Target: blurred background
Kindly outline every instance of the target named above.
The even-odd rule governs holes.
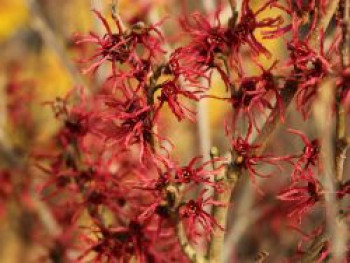
[[[90,30],[104,35],[103,26],[90,11],[95,8],[110,18],[111,0],[0,0],[0,170],[0,263],[27,262],[41,262],[38,258],[46,244],[37,245],[30,234],[34,227],[38,227],[31,209],[40,205],[34,200],[40,200],[35,195],[35,182],[41,178],[31,169],[30,156],[42,149],[50,149],[50,141],[60,125],[55,119],[51,109],[45,103],[65,94],[76,85],[91,87],[98,85],[99,79],[104,77],[102,72],[95,77],[85,76],[80,73],[83,66],[78,60],[89,53],[89,47],[77,47],[74,43],[76,34],[87,34]],[[278,214],[278,206],[272,196],[255,199],[250,187],[242,186],[234,200],[240,200],[239,204],[234,203],[235,210],[229,218],[234,234],[229,235],[228,252],[230,247],[237,246],[242,262],[250,262],[251,256],[266,250],[275,252],[270,262],[278,262],[296,248],[296,240],[301,237],[286,227],[282,235],[279,229],[283,223],[278,216],[271,220],[273,213]],[[161,130],[169,136],[176,146],[172,154],[181,162],[185,162],[197,154],[207,154],[210,145],[215,145],[223,152],[228,151],[228,143],[224,133],[224,123],[228,113],[228,105],[219,101],[210,100],[197,107],[201,113],[200,117],[201,125],[197,125],[186,122],[179,124],[171,114],[166,115],[167,120]],[[176,19],[182,14],[183,4],[190,10],[198,10],[204,13],[214,9],[218,2],[209,0],[202,1],[192,0],[119,0],[119,14],[127,25],[140,21],[153,24],[165,16],[169,17],[163,25],[164,32],[171,46],[176,46],[175,42],[179,36],[179,27]],[[274,140],[270,150],[286,152],[300,148],[302,144],[298,138],[287,139],[279,131]],[[282,60],[287,56],[283,38],[265,43],[273,55],[271,60],[261,59],[261,63],[268,67],[275,59]],[[303,122],[299,114],[290,114],[287,120],[290,125],[313,135],[313,126]],[[215,95],[225,95],[225,91],[218,76],[214,76],[213,87],[210,92]],[[273,193],[285,183],[286,177],[275,178],[274,183],[262,186]],[[253,65],[244,68],[249,76],[257,72]],[[223,1],[223,20],[228,9],[227,3]],[[276,15],[279,11],[274,9],[262,15]],[[252,6],[256,6],[262,1],[251,1]],[[312,218],[306,224],[312,225]],[[259,203],[259,210],[254,208]]]

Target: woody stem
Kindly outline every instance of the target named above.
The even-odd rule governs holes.
[[[345,87],[340,87],[336,91],[336,99],[335,103],[336,109],[336,137],[335,148],[336,146],[335,155],[335,167],[336,179],[339,184],[341,184],[343,180],[344,166],[346,155],[347,150],[349,145],[348,141],[346,137],[346,113],[345,108],[342,102],[342,94]],[[350,57],[349,52],[350,40],[349,42],[350,34],[349,32],[350,28],[350,0],[344,0],[340,1],[339,8],[339,18],[341,22],[342,30],[342,38],[343,40],[341,46],[341,63],[343,71],[349,64]]]
[[[219,202],[225,204],[225,206],[213,206],[213,216],[218,224],[219,225],[214,227],[214,233],[213,237],[210,242],[207,253],[207,258],[209,262],[222,262],[223,256],[223,248],[224,242],[225,232],[218,228],[221,226],[226,227],[227,216],[228,214],[231,195],[234,191],[241,173],[236,167],[230,164],[231,165],[227,165],[215,179],[217,183],[222,183],[225,190],[223,191],[219,191],[216,189],[214,193],[214,200]],[[216,148],[212,148],[211,154],[213,158],[214,157],[218,156],[218,152]]]

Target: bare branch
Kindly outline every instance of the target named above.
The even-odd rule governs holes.
[[[187,238],[185,230],[181,220],[179,220],[178,224],[177,222],[176,230],[179,241],[180,247],[181,245],[182,250],[187,256],[192,263],[205,263],[208,261],[203,257],[199,256],[195,249],[192,247]]]

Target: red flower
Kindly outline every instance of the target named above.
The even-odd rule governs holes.
[[[280,89],[277,82],[274,77],[271,71],[277,64],[276,60],[268,69],[264,69],[258,62],[257,64],[262,71],[261,75],[249,77],[242,77],[239,81],[239,86],[238,90],[234,91],[231,99],[233,106],[236,110],[235,114],[237,118],[242,112],[247,118],[249,127],[250,130],[254,126],[259,132],[259,129],[256,123],[254,114],[258,112],[262,114],[266,114],[266,109],[271,110],[275,108],[279,108],[280,116],[283,121],[284,119],[284,107],[282,99],[280,95]],[[275,99],[275,106],[273,106],[271,100],[272,95]],[[237,122],[237,119],[233,120]]]
[[[223,167],[223,165],[219,166],[214,169],[210,169],[212,168],[207,169],[207,166],[213,166],[215,163],[224,160],[221,158],[216,158],[212,160],[206,162],[195,168],[195,164],[202,159],[202,156],[198,156],[193,158],[187,165],[176,169],[175,176],[175,182],[179,183],[188,184],[192,183],[197,184],[201,183],[215,187],[220,189],[220,184],[213,182],[211,176],[217,175]]]
[[[257,29],[266,29],[262,33],[266,39],[276,38],[290,30],[290,26],[282,27],[284,21],[281,15],[274,18],[269,17],[264,19],[258,20],[257,16],[259,15],[269,7],[273,7],[277,0],[270,0],[264,3],[258,10],[254,12],[249,6],[250,0],[244,0],[242,4],[241,17],[239,23],[233,27],[229,29],[226,33],[226,38],[229,44],[231,45],[233,53],[233,57],[236,61],[240,61],[238,53],[240,48],[244,43],[248,44],[251,49],[254,56],[261,54],[263,54],[267,57],[271,57],[270,52],[255,38],[254,31]]]
[[[110,95],[107,95],[101,98],[107,107],[107,109],[98,114],[96,126],[94,126],[94,130],[97,134],[101,135],[106,139],[107,143],[109,142],[113,145],[119,145],[126,149],[132,145],[138,144],[140,148],[140,160],[144,160],[145,152],[151,152],[151,138],[153,133],[152,128],[152,123],[151,114],[153,110],[151,106],[148,105],[146,99],[135,94],[130,94],[128,98],[118,99]]]
[[[203,157],[199,156],[193,158],[188,165],[174,169],[170,166],[165,173],[161,173],[157,179],[145,180],[141,183],[137,183],[136,189],[150,190],[153,195],[152,203],[147,206],[147,209],[138,217],[142,221],[159,214],[160,219],[168,218],[174,212],[178,205],[176,196],[178,191],[179,185],[188,185],[193,186],[190,184],[205,184],[214,187],[218,190],[222,191],[220,183],[213,182],[209,176],[214,176],[219,173],[223,166],[220,166],[215,169],[206,170],[206,166],[215,164],[214,163],[222,160],[221,158],[217,158],[204,163],[196,168],[193,166]]]
[[[219,225],[216,221],[214,217],[212,217],[209,213],[204,210],[204,207],[208,205],[221,206],[225,206],[226,204],[214,200],[210,197],[204,198],[204,194],[205,194],[207,190],[203,190],[198,197],[197,200],[190,200],[180,207],[180,212],[179,210],[181,220],[183,220],[187,223],[186,227],[187,231],[186,230],[188,236],[190,240],[195,241],[197,237],[201,235],[197,228],[197,222],[201,225],[205,231],[205,235],[209,240],[210,235],[213,231],[215,226],[219,227],[224,232],[224,227]]]
[[[56,100],[52,102],[47,102],[44,104],[49,104],[52,108],[55,114],[56,118],[62,121],[64,125],[60,131],[58,136],[61,144],[65,147],[72,143],[83,143],[83,139],[90,131],[90,123],[93,117],[93,112],[88,108],[94,108],[94,101],[88,98],[83,88],[79,87],[73,89],[63,98],[56,98]],[[68,102],[72,97],[74,92],[77,92],[79,95],[79,102],[70,107],[68,106]],[[81,145],[83,149],[85,145]]]
[[[298,159],[294,166],[294,170],[292,174],[292,179],[294,180],[298,178],[299,177],[304,178],[306,177],[313,176],[310,165],[311,166],[318,166],[319,164],[320,150],[320,144],[318,139],[315,139],[311,141],[302,132],[297,130],[289,129],[288,131],[301,137],[302,140],[304,144],[304,149],[302,154],[296,156]]]
[[[92,262],[128,262],[134,255],[139,263],[144,263],[149,262],[150,258],[156,256],[150,247],[150,241],[147,237],[144,227],[138,221],[131,220],[128,226],[112,227],[106,227],[99,224],[96,225],[97,229],[94,233],[99,234],[97,240],[87,236],[83,236],[84,242],[90,244],[88,249],[79,257],[78,262],[85,262],[85,258],[92,252],[95,252],[96,256],[95,255]]]
[[[180,100],[180,96],[194,101],[198,101],[199,99],[198,95],[204,91],[202,89],[198,89],[193,91],[185,90],[185,88],[180,86],[176,80],[172,80],[164,82],[160,86],[161,92],[160,96],[157,97],[160,102],[157,107],[155,116],[157,117],[160,109],[161,109],[165,102],[167,102],[171,110],[179,121],[185,118],[187,118],[194,122],[195,120],[195,112],[193,111],[181,101]]]
[[[174,50],[171,54],[168,62],[165,68],[165,73],[173,74],[175,80],[179,80],[181,76],[186,81],[192,84],[198,85],[200,78],[209,78],[206,74],[206,69],[200,64],[196,64],[197,62],[191,57],[190,52],[187,55],[185,48],[179,48]]]
[[[249,138],[251,134],[250,131],[245,138],[239,136],[232,140],[232,148],[234,152],[235,156],[234,162],[236,166],[242,168],[247,169],[248,172],[253,184],[256,188],[260,194],[263,194],[262,190],[258,187],[255,176],[260,176],[258,177],[266,178],[270,176],[270,174],[263,174],[257,171],[256,166],[263,164],[267,164],[276,166],[280,169],[280,166],[278,162],[283,161],[289,161],[293,158],[289,156],[277,156],[275,157],[271,155],[256,156],[255,152],[260,146],[249,143]]]
[[[68,154],[60,154],[56,156],[41,156],[41,158],[49,159],[50,161],[49,167],[39,164],[37,164],[37,168],[39,169],[49,176],[49,178],[45,180],[45,182],[37,187],[38,191],[42,194],[45,189],[45,196],[42,197],[45,199],[51,199],[64,192],[68,195],[74,196],[78,191],[77,187],[73,183],[73,179],[78,178],[80,174],[75,169],[75,165]]]
[[[225,32],[225,28],[222,27],[218,18],[216,19],[217,25],[213,27],[208,20],[204,16],[199,13],[193,13],[190,17],[180,20],[182,26],[185,32],[189,34],[191,38],[191,42],[179,52],[183,54],[183,55],[187,54],[186,58],[190,59],[193,64],[198,66],[199,68],[203,66],[207,68],[214,66],[214,62],[215,54],[219,53],[223,53],[226,48]]]
[[[290,61],[286,64],[294,67],[295,76],[299,82],[296,100],[298,110],[300,110],[305,119],[308,115],[310,105],[317,94],[318,87],[321,82],[332,70],[333,65],[337,62],[331,59],[339,57],[336,56],[339,44],[341,39],[339,34],[336,36],[333,42],[329,47],[327,51],[325,51],[324,44],[324,32],[320,32],[320,47],[318,52],[314,50],[309,46],[308,39],[304,41],[300,41],[297,37],[293,37],[292,41],[288,42],[288,47],[291,53],[290,56]]]
[[[290,203],[289,212],[288,216],[292,218],[297,217],[300,223],[301,222],[302,216],[313,208],[317,202],[323,198],[322,186],[319,182],[312,178],[305,178],[304,180],[300,180],[293,183],[285,190],[280,193],[277,197],[280,200]]]
[[[86,69],[84,71],[85,73],[94,72],[106,61],[110,61],[112,64],[112,70],[114,76],[117,72],[116,63],[122,64],[127,63],[131,66],[133,66],[133,61],[137,60],[141,60],[141,58],[147,59],[155,58],[157,54],[164,53],[161,47],[161,42],[162,36],[157,27],[160,23],[148,27],[140,23],[133,25],[129,31],[123,32],[119,21],[115,19],[118,33],[113,33],[107,21],[98,11],[94,10],[94,12],[102,22],[107,32],[102,38],[96,34],[91,32],[89,36],[83,37],[76,41],[77,44],[84,43],[92,43],[97,45],[96,53],[89,59],[86,62],[98,59]],[[144,49],[141,53],[136,50],[138,45],[142,45]]]
[[[159,176],[156,178],[151,178],[147,177],[139,179],[141,180],[137,182],[135,188],[138,189],[147,190],[157,192],[156,195],[160,192],[164,190],[169,184],[174,182],[172,176],[168,171],[163,173],[159,171]]]
[[[227,41],[225,36],[226,28],[222,27],[218,18],[216,19],[217,25],[213,26],[204,16],[198,13],[193,13],[190,17],[186,17],[180,21],[185,32],[189,34],[191,41],[185,46],[175,50],[170,57],[170,65],[172,71],[182,74],[185,80],[189,81],[191,83],[198,83],[198,78],[202,77],[209,80],[208,72],[212,69],[217,69],[217,70],[227,85],[229,85],[228,81],[228,77],[217,61],[218,55],[227,52]]]

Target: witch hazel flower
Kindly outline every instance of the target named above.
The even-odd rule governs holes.
[[[153,200],[158,199],[158,201],[152,202],[155,203],[160,202],[163,200],[173,204],[175,201],[174,196],[170,197],[168,196],[168,192],[178,192],[177,186],[176,189],[172,189],[175,184],[173,172],[170,167],[164,173],[158,167],[158,174],[156,178],[152,178],[152,174],[151,176],[139,178],[138,182],[129,182],[132,184],[132,188],[138,190],[143,190],[148,192],[154,197]],[[153,207],[156,208],[156,206]]]
[[[224,231],[224,227],[218,224],[214,217],[212,215],[205,211],[205,207],[213,205],[215,206],[222,207],[228,205],[221,202],[215,200],[210,197],[204,197],[207,190],[203,190],[199,195],[196,200],[192,199],[188,201],[181,205],[179,209],[179,215],[180,219],[185,223],[187,235],[190,240],[194,242],[200,237],[204,235],[200,232],[197,227],[197,223],[201,225],[205,231],[204,236],[209,240],[211,234],[214,230],[215,225],[222,231]]]
[[[316,167],[320,169],[320,164],[319,160],[320,156],[320,149],[321,145],[318,139],[309,140],[305,134],[300,131],[292,129],[288,129],[288,133],[289,132],[298,136],[303,140],[304,146],[303,153],[295,156],[291,156],[291,158],[298,158],[294,166],[294,170],[292,174],[292,180],[296,180],[298,178],[313,177],[314,175],[311,167]]]
[[[311,177],[307,178],[293,182],[288,188],[279,193],[277,197],[280,201],[286,202],[290,204],[288,216],[292,219],[297,219],[301,224],[302,217],[311,210],[317,203],[323,199],[323,188],[320,182],[315,179]]]
[[[91,177],[90,181],[82,182],[80,184],[85,183],[83,184],[84,190],[84,194],[82,206],[85,207],[89,207],[91,212],[93,208],[97,214],[100,208],[107,209],[116,215],[118,215],[118,218],[126,218],[130,216],[129,209],[135,209],[137,201],[133,199],[136,197],[130,192],[128,187],[126,187],[124,181],[123,174],[119,174],[118,171],[114,173],[104,167],[100,167],[104,164],[101,164],[96,163],[95,166],[90,167],[91,172],[90,177]]]
[[[264,174],[258,171],[257,167],[264,164],[271,165],[281,169],[280,162],[290,162],[292,158],[291,156],[283,156],[261,155],[256,155],[255,152],[259,149],[260,145],[252,144],[249,142],[252,130],[249,130],[245,137],[240,136],[236,136],[231,142],[232,146],[234,159],[233,162],[235,166],[241,169],[246,169],[253,184],[257,191],[261,194],[263,194],[263,192],[259,187],[256,180],[256,176],[263,178],[267,178],[271,176],[271,174]]]
[[[97,16],[102,22],[107,32],[103,37],[98,36],[95,32],[90,32],[89,36],[83,37],[78,37],[76,44],[88,43],[92,43],[97,45],[98,47],[95,54],[87,60],[84,61],[87,62],[97,60],[86,69],[83,71],[86,73],[90,72],[94,72],[106,61],[112,61],[112,67],[115,68],[115,63],[119,62],[123,63],[129,59],[130,52],[123,37],[123,31],[120,22],[116,19],[116,25],[118,29],[118,33],[113,33],[107,21],[100,12],[94,11]]]
[[[152,114],[153,110],[152,106],[148,105],[146,98],[131,93],[128,97],[119,99],[111,95],[104,96],[103,100],[106,106],[106,110],[102,111],[97,118],[97,123],[94,128],[94,132],[99,135],[104,137],[107,143],[113,145],[120,145],[126,149],[133,145],[138,145],[140,148],[140,160],[144,160],[145,153],[151,151],[152,143],[151,139],[153,135],[152,126]]]
[[[220,24],[218,16],[216,20],[217,25],[213,26],[204,16],[198,13],[194,13],[189,17],[180,20],[183,30],[190,35],[191,39],[190,43],[183,47],[178,49],[174,52],[178,61],[180,61],[182,67],[186,68],[187,73],[197,73],[197,76],[204,76],[211,69],[220,67],[216,61],[217,55],[224,53],[227,48],[225,34],[226,29]],[[189,76],[185,71],[185,78],[189,79],[193,79],[193,76]]]
[[[309,28],[308,31],[310,32],[316,29],[316,23],[319,18],[319,14],[322,15],[325,13],[325,8],[328,0],[315,1],[315,0],[308,1],[298,0],[295,1],[287,0],[287,8],[278,3],[274,5],[285,11],[290,15],[293,22],[293,27],[297,25],[297,28],[306,24],[309,24]]]
[[[45,189],[46,193],[43,197],[46,200],[53,198],[60,194],[64,192],[72,196],[76,194],[78,191],[77,187],[74,185],[72,180],[79,177],[79,173],[71,167],[67,167],[66,163],[67,159],[62,153],[59,156],[49,158],[52,160],[49,167],[44,166],[40,164],[37,164],[37,168],[46,174],[50,176],[43,184],[38,185],[37,190],[42,193]]]
[[[323,79],[331,73],[332,73],[337,63],[338,56],[333,55],[338,53],[338,51],[341,38],[338,33],[326,51],[325,46],[325,34],[322,30],[320,33],[320,41],[319,50],[317,51],[310,47],[308,38],[302,41],[295,37],[288,43],[288,47],[291,53],[290,60],[286,64],[293,67],[295,74],[295,78],[299,81],[296,97],[296,101],[297,109],[302,113],[305,120],[309,114],[309,110],[312,103],[317,94],[318,89]]]
[[[178,81],[174,80],[168,80],[158,86],[161,90],[160,95],[156,98],[158,98],[159,103],[156,107],[155,114],[155,119],[159,116],[159,111],[166,102],[178,121],[180,121],[184,119],[188,119],[195,123],[196,112],[191,109],[185,104],[181,98],[185,98],[195,102],[200,100],[199,94],[200,94],[204,91],[200,87],[194,90],[190,91],[185,89],[184,85],[180,85]]]
[[[125,262],[130,260],[134,255],[139,263],[149,262],[149,258],[153,258],[157,255],[152,255],[154,251],[150,247],[150,241],[147,237],[144,226],[140,224],[137,220],[131,220],[127,226],[111,227],[107,227],[97,222],[95,224],[97,229],[94,232],[98,235],[97,239],[86,235],[82,236],[82,240],[89,246],[82,255],[78,258],[78,262],[84,262],[90,253],[94,252],[93,262]]]
[[[180,193],[179,189],[176,185],[169,183],[157,189],[152,189],[151,191],[152,197],[149,197],[145,204],[141,205],[142,209],[137,217],[137,220],[144,223],[151,222],[154,229],[153,238],[156,240],[167,232],[168,232],[169,228],[173,228],[179,204],[180,198]]]
[[[232,91],[231,99],[231,103],[236,110],[235,115],[235,121],[237,121],[238,117],[243,114],[243,116],[247,118],[248,126],[256,128],[259,132],[259,129],[255,119],[257,114],[266,114],[266,109],[271,110],[277,108],[279,109],[281,119],[284,120],[284,107],[280,92],[280,87],[272,72],[273,68],[277,65],[278,61],[275,61],[268,69],[264,69],[258,62],[257,64],[262,72],[260,75],[247,77],[241,76],[238,81],[239,84],[237,90]]]
[[[251,0],[243,0],[240,14],[233,10],[229,23],[221,24],[218,10],[212,20],[198,13],[184,16],[180,22],[187,42],[167,55],[162,49],[163,36],[157,28],[159,24],[147,25],[138,22],[125,28],[115,15],[113,25],[98,12],[94,11],[106,31],[102,36],[93,32],[77,41],[93,46],[93,55],[85,61],[88,65],[83,72],[94,74],[103,64],[111,68],[109,74],[96,92],[91,94],[91,100],[79,101],[77,106],[68,107],[66,99],[56,101],[52,105],[59,119],[63,120],[64,126],[60,134],[60,153],[47,168],[42,165],[42,171],[51,175],[44,187],[44,192],[52,195],[49,202],[63,204],[71,202],[74,206],[68,220],[79,223],[78,216],[83,215],[90,217],[88,224],[93,226],[83,238],[88,247],[78,261],[107,262],[189,262],[197,253],[183,242],[187,235],[190,243],[216,238],[214,230],[224,231],[224,218],[208,211],[210,207],[221,209],[228,204],[218,201],[229,187],[235,192],[237,181],[230,177],[232,169],[239,175],[247,175],[258,192],[264,193],[258,186],[257,177],[269,177],[278,169],[284,171],[282,164],[291,164],[294,168],[290,185],[280,191],[276,199],[286,204],[267,219],[280,221],[282,215],[300,221],[320,203],[324,202],[324,189],[315,176],[315,169],[319,166],[320,144],[317,139],[308,139],[301,131],[289,130],[300,137],[304,145],[303,151],[285,156],[262,153],[262,146],[267,144],[276,124],[284,120],[284,100],[289,101],[297,90],[297,104],[303,113],[307,111],[307,104],[311,103],[322,80],[334,73],[339,74],[335,59],[331,59],[330,53],[338,50],[339,37],[325,49],[323,32],[321,35],[320,49],[316,50],[309,42],[311,31],[304,40],[298,39],[305,24],[301,19],[302,13],[319,8],[311,17],[310,31],[314,28],[321,15],[320,10],[326,1],[287,1],[287,7],[280,5],[278,0],[263,0],[255,9]],[[196,114],[191,105],[210,95],[205,94],[211,85],[213,73],[218,73],[231,97],[222,99],[233,108],[233,123],[238,129],[238,120],[248,124],[247,133],[233,134],[230,143],[233,161],[229,164],[220,157],[202,163],[202,156],[197,156],[182,164],[173,161],[161,135],[161,113],[167,106],[178,121],[188,119],[194,122]],[[281,77],[275,73],[280,69],[277,61],[272,61],[271,67],[264,67],[257,61],[260,54],[268,59],[273,56],[258,35],[266,40],[280,37],[292,29],[292,40],[288,41],[290,56],[287,73]],[[243,68],[249,58],[261,70],[256,75],[244,74]],[[349,194],[349,183],[340,182],[336,193],[339,200]],[[292,17],[291,25],[286,23],[283,15],[263,15],[271,9],[283,10]],[[343,88],[337,94],[346,99],[347,74],[345,70],[338,81]],[[213,189],[215,194],[211,196],[207,190],[195,192],[200,187]],[[282,84],[287,91],[294,90],[285,99]],[[186,236],[176,232],[183,224]],[[263,144],[253,142],[252,137],[253,131],[257,133],[257,141]],[[261,133],[260,116],[266,125]],[[278,234],[283,232],[280,227],[275,227]],[[228,172],[226,176],[219,176],[223,172]],[[290,90],[289,82],[293,83]]]
[[[112,65],[112,72],[114,76],[118,72],[116,63],[123,64],[133,65],[132,61],[136,59],[153,59],[159,54],[164,52],[161,47],[162,37],[161,33],[157,28],[158,24],[147,26],[141,23],[133,25],[129,30],[124,31],[119,20],[115,19],[115,21],[118,32],[114,33],[107,21],[100,12],[94,10],[94,12],[101,21],[102,22],[107,33],[103,37],[99,36],[95,33],[91,32],[89,36],[79,38],[76,42],[77,44],[86,43],[92,43],[97,46],[96,53],[90,58],[84,61],[87,62],[94,61],[89,67],[84,70],[84,73],[95,72],[105,61],[110,61]],[[141,54],[137,51],[137,45],[141,45],[145,48]]]
[[[88,98],[85,92],[82,87],[76,87],[71,90],[64,98],[56,98],[56,100],[49,102],[44,103],[51,106],[56,118],[62,121],[64,125],[62,127],[58,136],[61,144],[65,147],[74,142],[78,142],[83,149],[84,147],[84,139],[90,131],[91,121],[94,115],[90,109],[90,107],[93,108],[94,102]],[[80,101],[76,104],[72,106],[68,106],[70,101],[73,97],[74,93],[78,94]]]
[[[231,45],[233,58],[240,63],[240,58],[239,51],[240,47],[244,44],[248,44],[252,52],[253,56],[257,56],[261,54],[265,55],[267,58],[271,58],[271,53],[264,47],[262,43],[258,41],[254,34],[255,30],[262,29],[263,39],[269,39],[276,38],[284,34],[290,30],[290,25],[284,26],[284,19],[280,15],[273,18],[269,17],[259,20],[258,16],[266,10],[273,7],[277,0],[270,0],[261,4],[263,5],[254,12],[249,5],[251,0],[243,0],[242,5],[241,16],[239,21],[236,25],[231,28],[229,28],[225,35],[228,42]]]
[[[164,67],[165,68],[164,73],[170,74],[170,75],[174,76],[175,80],[180,80],[181,77],[185,82],[191,83],[189,85],[198,85],[200,82],[200,78],[208,79],[207,73],[207,69],[201,64],[196,64],[201,61],[194,59],[193,54],[195,54],[188,51],[186,51],[185,47],[181,47],[174,50],[170,55],[169,59],[167,63]],[[186,47],[189,49],[191,47]]]
[[[187,165],[179,167],[175,164],[173,168],[169,167],[167,171],[159,174],[158,179],[151,179],[137,184],[136,189],[141,189],[150,191],[153,194],[154,198],[152,202],[142,214],[143,219],[150,217],[157,214],[161,217],[169,218],[172,213],[173,215],[179,204],[180,194],[183,195],[190,190],[193,186],[201,184],[213,187],[218,191],[223,191],[220,182],[214,182],[212,177],[214,177],[224,168],[222,164],[213,169],[207,169],[207,166],[211,165],[215,165],[216,162],[222,162],[223,158],[215,158],[200,165],[196,165],[202,158],[202,156],[198,156],[191,159]]]
[[[212,178],[219,174],[222,169],[224,168],[224,164],[217,166],[216,163],[222,162],[225,160],[222,158],[214,158],[211,160],[203,163],[199,165],[195,165],[202,160],[203,156],[198,156],[191,159],[187,165],[176,169],[174,177],[176,183],[187,184],[202,184],[206,185],[211,186],[219,190],[220,190],[220,183],[216,182],[213,182]],[[209,168],[208,165],[213,167],[218,166],[215,169]]]

